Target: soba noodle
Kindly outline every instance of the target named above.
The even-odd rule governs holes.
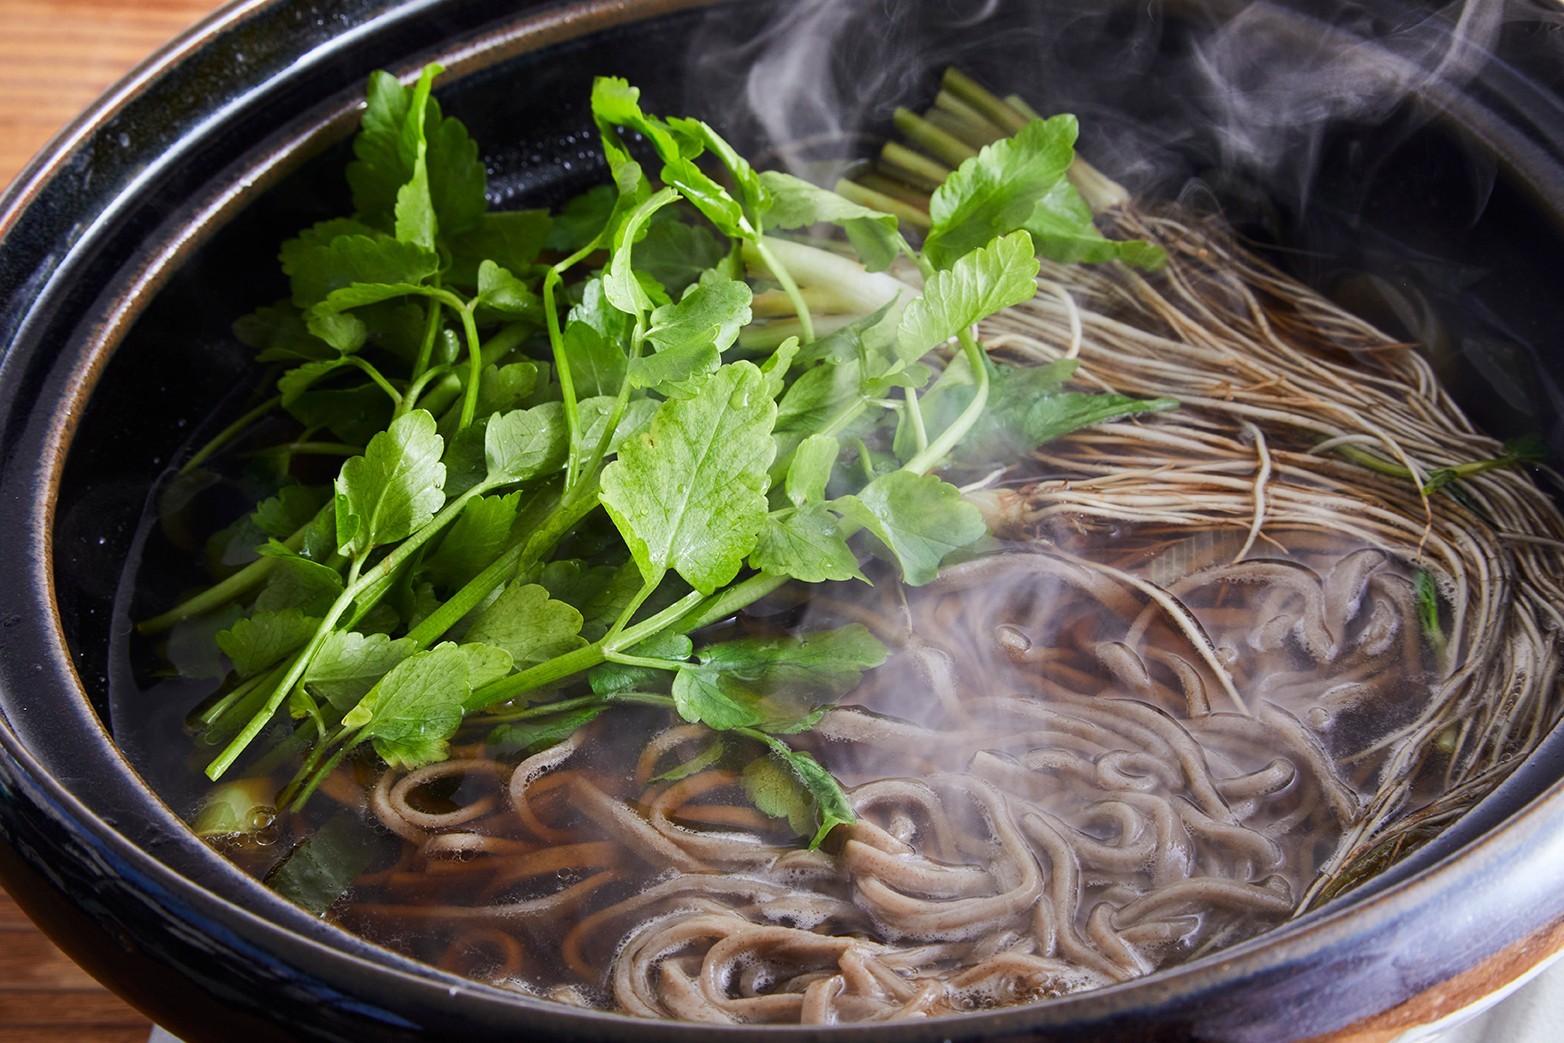
[[[1099,426],[1053,443],[982,496],[1008,549],[949,568],[929,587],[827,595],[806,609],[810,619],[865,622],[895,654],[817,728],[816,756],[847,784],[858,822],[812,853],[743,799],[740,778],[701,729],[675,724],[643,743],[622,719],[601,719],[513,768],[472,749],[456,760],[379,780],[368,806],[408,846],[398,865],[364,880],[341,916],[356,929],[441,923],[431,957],[503,986],[636,1015],[712,1022],[821,1024],[941,1014],[1030,1001],[1132,978],[1261,933],[1389,861],[1487,792],[1556,720],[1562,521],[1549,499],[1518,469],[1490,470],[1462,482],[1463,499],[1419,491],[1432,470],[1500,451],[1467,424],[1419,356],[1232,248],[1211,230],[1121,207],[1111,215],[1118,234],[1152,239],[1171,254],[1164,273],[1044,265],[1038,298],[985,324],[990,351],[1033,362],[1078,356],[1081,381],[1184,402],[1178,413]],[[1397,463],[1412,479],[1377,474],[1334,451],[1347,444]],[[1427,615],[1427,580],[1440,592],[1437,621]]]
[[[1019,365],[1078,359],[1077,386],[1180,401],[1180,409],[1080,429],[961,490],[984,510],[994,541],[919,588],[878,582],[786,586],[717,631],[758,635],[859,623],[890,650],[890,658],[813,728],[787,738],[844,784],[855,819],[807,851],[769,772],[787,771],[739,740],[628,699],[524,760],[470,738],[442,762],[365,777],[366,760],[326,760],[319,794],[376,823],[397,849],[358,879],[330,916],[366,936],[501,988],[626,1014],[719,1023],[826,1024],[940,1015],[1036,1001],[1134,978],[1251,938],[1328,899],[1403,855],[1487,794],[1558,720],[1564,516],[1524,470],[1514,466],[1446,471],[1505,453],[1468,423],[1420,356],[1236,248],[1219,229],[1139,208],[1092,180],[1113,238],[1149,240],[1169,255],[1161,270],[1042,263],[1037,296],[984,322],[980,338],[990,354]],[[995,99],[940,96],[973,150],[1028,115]],[[898,211],[917,224],[917,195],[898,190]]]

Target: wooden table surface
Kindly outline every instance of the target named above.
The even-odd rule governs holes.
[[[0,0],[0,185],[8,184],[28,161],[61,128],[111,84],[177,34],[221,5],[217,0]],[[0,1043],[145,1043],[151,1022],[101,987],[49,943],[4,894],[0,892]]]

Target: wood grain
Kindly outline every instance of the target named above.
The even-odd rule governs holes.
[[[93,980],[38,931],[5,893],[0,891],[0,1043],[145,1043],[151,1028],[150,1021]]]
[[[0,0],[0,185],[8,184],[22,167],[58,131],[108,87],[177,34],[221,5],[214,0]]]

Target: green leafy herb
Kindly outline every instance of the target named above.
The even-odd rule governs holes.
[[[977,508],[963,499],[955,487],[933,475],[918,475],[900,469],[872,480],[860,493],[837,501],[844,515],[873,533],[899,563],[906,583],[916,586],[933,581],[945,557],[983,537],[988,531]]]
[[[737,362],[701,379],[691,398],[668,400],[658,409],[646,433],[631,438],[620,450],[619,459],[603,470],[602,503],[623,534],[648,584],[657,583],[670,568],[678,572],[691,586],[708,595],[732,580],[757,540],[766,516],[767,471],[775,451],[771,433],[777,406],[764,392],[764,378],[753,364]]]
[[[590,101],[611,179],[558,211],[489,211],[482,158],[461,123],[440,111],[433,65],[409,84],[376,73],[347,175],[354,210],[297,233],[279,251],[290,296],[239,321],[235,334],[278,370],[276,398],[246,423],[280,409],[291,441],[263,452],[269,470],[252,507],[213,544],[231,574],[145,625],[155,631],[199,615],[215,669],[233,668],[231,686],[201,717],[222,751],[207,768],[215,780],[243,758],[307,750],[285,797],[297,806],[349,752],[370,749],[391,767],[414,767],[442,759],[458,734],[516,756],[556,743],[627,703],[664,708],[715,733],[699,754],[663,773],[671,780],[764,748],[742,776],[753,801],[818,843],[853,815],[844,791],[812,754],[788,746],[885,659],[886,649],[864,627],[712,640],[704,629],[790,582],[869,582],[873,553],[889,560],[907,584],[925,584],[986,534],[980,513],[939,471],[1002,468],[1037,444],[1081,425],[1157,411],[1173,405],[1066,388],[1072,365],[1013,367],[986,358],[976,324],[1035,294],[1039,249],[1057,259],[1155,261],[1154,247],[1106,241],[1064,175],[1073,160],[1074,119],[1039,120],[967,161],[932,195],[922,250],[912,248],[895,216],[785,174],[757,171],[708,123],[644,112],[639,91],[621,79],[598,79]],[[316,909],[341,893],[330,837],[298,849],[273,882]],[[343,461],[332,480],[297,481],[334,455]],[[846,238],[828,249],[806,236]]]
[[[371,439],[364,455],[348,460],[336,482],[336,512],[339,548],[344,555],[361,555],[377,546],[402,540],[429,522],[444,503],[445,466],[440,462],[444,441],[436,434],[434,418],[421,409],[395,419],[389,428]]]

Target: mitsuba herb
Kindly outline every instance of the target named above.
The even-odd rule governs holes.
[[[925,584],[987,534],[981,514],[946,477],[988,473],[1078,426],[1172,407],[1172,402],[1063,390],[1074,363],[1017,367],[989,359],[973,333],[979,321],[1036,293],[1037,253],[1156,266],[1156,248],[1104,239],[1068,179],[1077,125],[1069,115],[1034,122],[963,163],[930,198],[931,227],[915,249],[892,217],[784,173],[757,172],[707,123],[643,113],[637,90],[618,78],[597,80],[591,106],[612,180],[553,213],[490,211],[479,149],[432,98],[433,65],[410,87],[376,73],[347,174],[355,212],[304,230],[280,249],[292,295],[238,322],[237,334],[280,370],[275,396],[247,419],[281,409],[303,430],[277,455],[276,486],[245,521],[261,542],[254,562],[140,628],[152,634],[194,617],[232,619],[215,637],[233,669],[229,686],[199,717],[220,751],[206,769],[214,781],[245,760],[293,750],[303,762],[279,802],[299,806],[348,753],[367,750],[393,768],[438,762],[464,729],[519,757],[556,743],[621,703],[662,705],[714,731],[713,744],[668,777],[699,770],[739,743],[753,751],[742,781],[761,811],[789,820],[814,846],[853,815],[839,783],[810,755],[788,744],[887,656],[884,645],[862,626],[763,638],[704,639],[701,631],[789,582],[867,581],[861,564],[875,553],[912,585]],[[290,457],[321,452],[348,456],[329,487],[288,478]],[[840,230],[835,240],[810,238],[820,225]]]

